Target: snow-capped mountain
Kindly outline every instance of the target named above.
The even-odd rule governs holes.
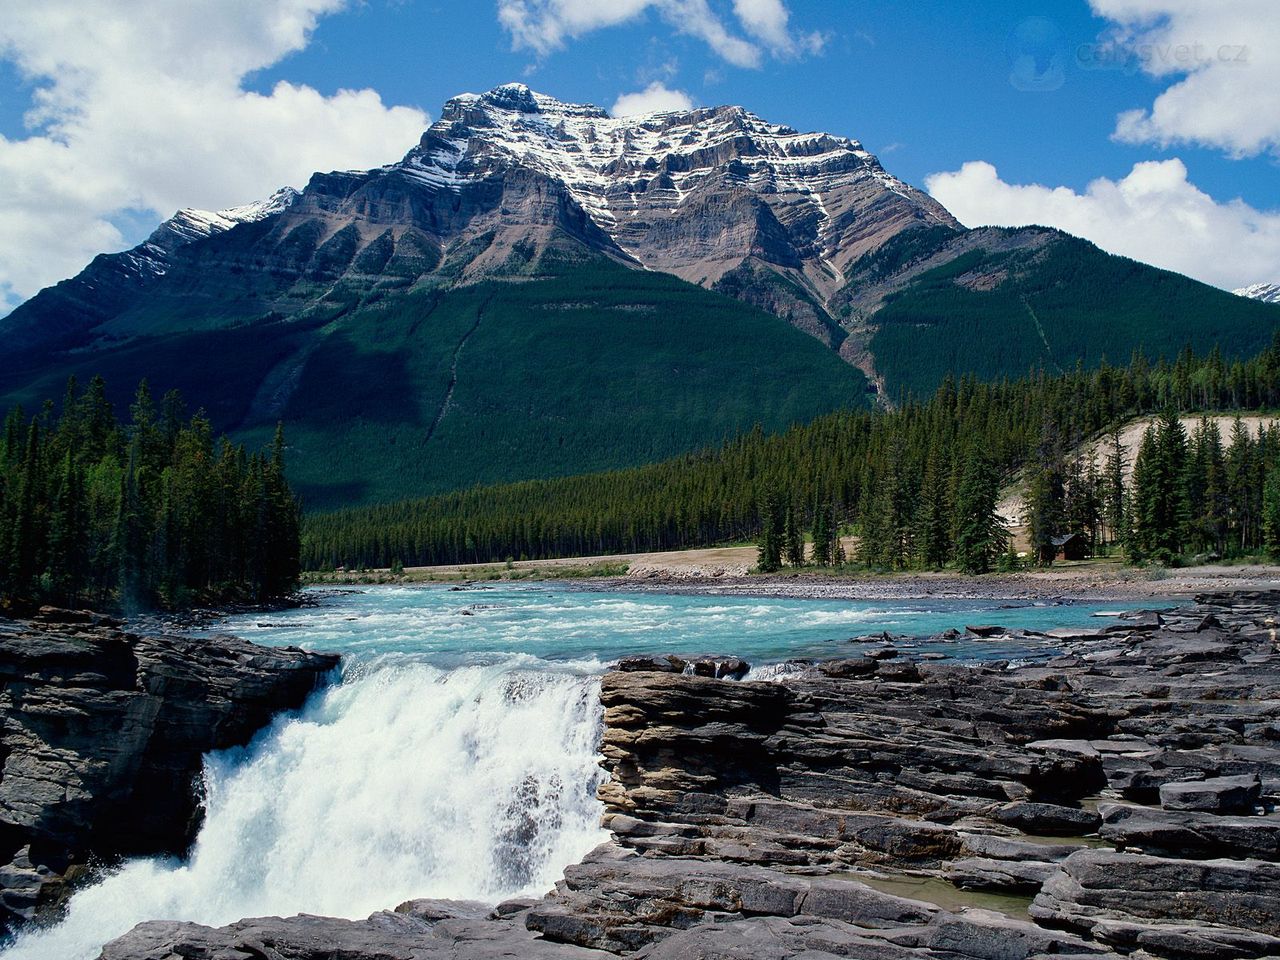
[[[116,298],[147,287],[173,270],[175,254],[250,223],[271,226],[235,243],[240,278],[269,268],[272,282],[308,283],[313,273],[328,286],[344,273],[424,276],[441,272],[464,281],[531,268],[549,251],[589,251],[635,267],[665,272],[766,308],[834,347],[843,339],[834,318],[850,266],[901,232],[928,226],[952,235],[964,230],[939,203],[888,173],[856,140],[769,123],[740,107],[726,106],[614,119],[596,106],[564,102],[509,83],[482,94],[464,94],[450,100],[417,145],[401,161],[370,170],[316,174],[303,192],[285,188],[262,202],[215,212],[181,210],[134,250],[98,258],[83,274],[40,295],[36,300],[71,300],[90,326],[117,309]],[[65,309],[54,320],[20,332],[10,323],[12,342],[39,340],[68,327]],[[186,282],[208,287],[209,264]],[[218,266],[230,266],[220,246]]]
[[[297,190],[286,186],[278,190],[266,199],[217,211],[207,211],[185,207],[163,223],[141,244],[116,256],[124,265],[135,270],[141,275],[160,276],[166,272],[171,254],[181,246],[222,233],[240,224],[256,222],[284,211],[302,195]]]
[[[927,224],[959,229],[959,223],[936,201],[891,175],[857,141],[822,133],[805,133],[765,121],[739,106],[726,106],[614,119],[593,105],[565,103],[511,83],[484,94],[464,94],[451,100],[415,150],[386,172],[406,176],[433,189],[460,193],[519,169],[534,170],[565,188],[569,197],[620,250],[648,268],[670,272],[698,283],[713,284],[749,257],[758,256],[797,272],[825,299],[844,284],[844,272],[851,263],[905,227]]]
[[[1150,267],[1122,265],[1084,241],[1042,227],[965,229],[938,202],[889,173],[857,140],[771,123],[736,105],[615,118],[593,105],[563,102],[517,83],[454,97],[403,159],[374,169],[316,173],[302,191],[285,188],[262,202],[210,213],[183,209],[132,251],[98,257],[81,275],[44,291],[0,321],[0,338],[14,352],[84,351],[166,331],[203,330],[284,318],[333,318],[419,292],[437,294],[492,280],[538,280],[600,261],[673,276],[764,309],[819,340],[867,375],[876,390],[929,390],[949,371],[995,376],[1131,353],[1137,347],[1222,336],[1252,350],[1261,320],[1250,304],[1184,279],[1159,283]],[[1196,318],[1209,308],[1229,317],[1208,333]]]
[[[1236,295],[1269,303],[1280,303],[1280,283],[1257,283],[1233,291]]]

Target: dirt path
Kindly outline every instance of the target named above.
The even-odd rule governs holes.
[[[953,573],[851,574],[799,570],[767,576],[749,574],[757,555],[755,546],[733,546],[669,552],[594,556],[548,560],[406,568],[404,577],[392,578],[385,570],[363,574],[341,574],[317,578],[319,582],[429,582],[492,579],[528,580],[566,578],[579,579],[601,589],[843,599],[910,599],[936,597],[1011,599],[1135,599],[1186,596],[1212,591],[1280,588],[1280,565],[1212,565],[1169,570],[1132,568],[1110,559],[1060,563],[1048,569],[967,578]],[[852,554],[854,539],[846,537],[845,548]]]

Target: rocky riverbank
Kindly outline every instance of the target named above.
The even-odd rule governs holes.
[[[267,649],[230,637],[199,639],[133,630],[121,620],[89,613],[46,609],[30,620],[0,620],[0,915],[0,928],[51,915],[68,893],[68,885],[91,864],[122,856],[182,852],[192,840],[199,821],[198,784],[205,752],[244,744],[278,712],[299,707],[338,658],[290,649]]]
[[[776,682],[738,682],[743,664],[729,660],[632,660],[604,677],[604,763],[611,777],[600,790],[612,839],[574,867],[547,897],[497,905],[418,900],[362,921],[303,918],[250,920],[219,929],[172,923],[147,923],[105,948],[103,958],[346,958],[644,958],[648,960],[857,957],[890,960],[1127,956],[1171,959],[1280,955],[1280,655],[1277,645],[1280,593],[1205,596],[1168,615],[1138,614],[1103,630],[1057,631],[1040,639],[1059,653],[1039,663],[966,666],[906,657],[888,637],[863,642],[849,658],[799,667]]]

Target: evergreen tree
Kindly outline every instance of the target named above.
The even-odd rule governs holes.
[[[955,553],[960,570],[967,574],[983,574],[990,571],[1005,548],[1007,536],[997,512],[999,492],[999,478],[981,450],[975,445],[969,450],[956,502],[958,525]]]
[[[819,500],[814,507],[811,534],[811,561],[813,565],[823,567],[831,565],[833,551],[830,507]]]
[[[770,491],[765,497],[761,510],[763,526],[759,542],[757,567],[760,572],[775,572],[781,568],[783,551],[783,508],[780,495],[775,491]]]
[[[115,422],[102,380],[94,377],[81,395],[74,380],[69,382],[55,423],[50,404],[28,421],[19,409],[7,415],[0,443],[0,607],[46,602],[127,607],[174,606],[226,596],[268,598],[293,590],[300,575],[300,510],[284,476],[284,435],[278,431],[270,456],[251,456],[225,442],[215,457],[211,426],[201,414],[185,422],[178,396],[166,397],[165,421],[158,426],[145,382],[138,389],[127,428]]]
[[[792,567],[803,567],[805,563],[805,545],[794,506],[787,505],[784,535],[784,542],[785,562]]]
[[[1134,484],[1134,526],[1135,554],[1168,562],[1182,553],[1190,517],[1190,509],[1187,485],[1187,440],[1185,431],[1174,408],[1167,406],[1157,421],[1145,432],[1135,465]]]
[[[1201,550],[1222,552],[1226,545],[1228,510],[1225,455],[1220,432],[1216,424],[1206,418],[1201,421],[1192,440],[1188,471],[1188,488],[1189,508],[1192,519],[1190,532],[1194,547]]]
[[[918,562],[925,568],[940,569],[946,565],[951,551],[952,541],[951,529],[953,512],[949,501],[948,476],[943,459],[943,453],[940,447],[936,446],[931,450],[923,479],[915,538]]]
[[[1108,533],[1108,538],[1111,543],[1124,543],[1125,519],[1125,471],[1128,466],[1120,428],[1115,424],[1108,435],[1107,452],[1101,484],[1102,508],[1102,517]]]
[[[1265,536],[1264,543],[1265,549],[1272,559],[1280,560],[1280,464],[1273,464],[1267,472],[1264,489],[1263,519]]]
[[[1258,482],[1263,472],[1256,461],[1254,443],[1242,420],[1238,416],[1233,423],[1230,445],[1226,454],[1225,473],[1228,525],[1232,546],[1244,552],[1249,544],[1257,540],[1260,500],[1258,493]]]
[[[1031,465],[1025,505],[1028,521],[1032,558],[1041,565],[1051,565],[1056,553],[1054,539],[1062,534],[1065,526],[1065,483],[1061,449],[1056,428],[1046,420],[1034,461]]]

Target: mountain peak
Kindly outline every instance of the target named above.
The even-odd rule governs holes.
[[[1254,284],[1232,291],[1237,295],[1269,303],[1280,303],[1280,283],[1269,283],[1263,282]]]
[[[523,83],[507,83],[481,94],[467,93],[452,98],[418,144],[400,163],[387,168],[430,190],[459,194],[517,175],[534,175],[556,183],[590,219],[592,228],[610,239],[619,258],[711,286],[748,260],[766,262],[789,273],[824,304],[843,284],[848,266],[898,231],[916,225],[961,227],[935,200],[889,174],[858,140],[768,122],[741,106],[727,105],[615,118],[596,105],[569,103],[532,90]],[[725,231],[719,235],[706,226],[719,218]]]
[[[459,120],[470,117],[472,126],[484,126],[474,122],[475,117],[499,113],[522,115],[529,118],[536,116],[544,117],[569,116],[608,120],[610,114],[594,104],[578,104],[562,101],[552,96],[536,92],[523,83],[514,82],[500,85],[481,94],[469,93],[459,94],[448,101],[441,113],[441,121]]]

